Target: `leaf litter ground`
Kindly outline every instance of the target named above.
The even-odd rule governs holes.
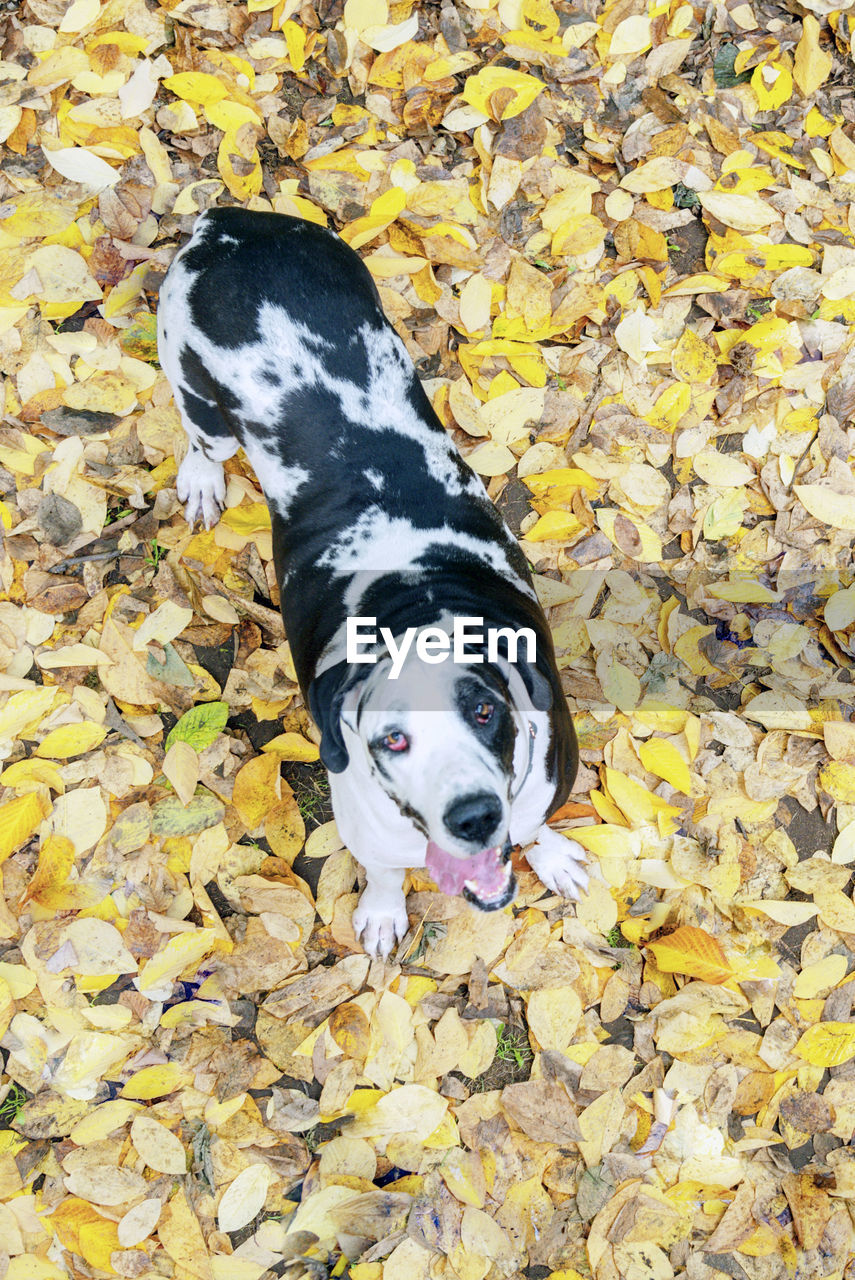
[[[218,1280],[351,1274],[357,1280],[542,1276],[615,1278],[843,1276],[851,1260],[854,1177],[855,727],[853,723],[855,452],[855,128],[852,0],[793,4],[476,0],[471,5],[351,0],[210,0],[26,0],[3,14],[0,210],[0,516],[4,529],[0,610],[0,1024],[5,1062],[0,1107],[0,1277],[155,1276]],[[482,916],[410,875],[409,932],[392,963],[368,962],[352,935],[357,869],[338,838],[278,613],[267,513],[255,478],[241,457],[230,463],[226,513],[213,532],[187,528],[173,488],[183,440],[153,342],[158,282],[201,208],[234,202],[333,224],[365,258],[437,410],[521,539],[549,615],[583,750],[577,790],[555,820],[590,849],[591,890],[576,909],[549,895],[517,856],[521,893],[513,909]]]

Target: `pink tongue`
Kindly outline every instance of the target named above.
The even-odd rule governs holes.
[[[458,894],[463,890],[465,881],[472,881],[480,894],[487,896],[497,893],[504,885],[505,878],[500,846],[486,849],[474,856],[462,859],[454,856],[431,841],[427,847],[426,867],[441,892],[449,895]]]

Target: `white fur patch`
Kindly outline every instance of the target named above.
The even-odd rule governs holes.
[[[244,451],[258,477],[268,504],[284,519],[299,488],[310,479],[310,472],[301,466],[285,466],[274,452],[265,448],[263,444],[254,439],[248,439],[244,447]]]
[[[319,562],[340,573],[366,573],[400,571],[412,566],[433,547],[446,547],[469,552],[506,578],[511,576],[522,591],[531,598],[535,598],[534,589],[514,574],[509,562],[506,545],[495,540],[485,541],[444,525],[427,528],[416,527],[407,519],[389,515],[381,506],[374,504],[362,513],[357,521],[341,533]]]

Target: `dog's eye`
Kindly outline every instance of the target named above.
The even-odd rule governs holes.
[[[485,725],[492,719],[494,712],[494,707],[492,703],[482,701],[477,704],[475,708],[475,716],[476,722],[480,725]]]
[[[400,752],[407,750],[409,746],[409,742],[405,734],[400,731],[392,731],[386,734],[382,741],[383,747],[389,751]]]

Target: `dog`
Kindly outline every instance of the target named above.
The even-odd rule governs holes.
[[[526,860],[546,887],[573,901],[588,883],[582,846],[546,826],[546,818],[564,803],[576,775],[579,752],[549,633],[524,556],[513,536],[436,416],[399,336],[385,317],[371,275],[357,254],[331,230],[280,214],[225,208],[204,212],[163,279],[158,308],[158,351],[190,444],[177,473],[177,492],[190,523],[216,524],[225,499],[224,463],[242,446],[268,501],[282,613],[300,688],[321,735],[320,756],[329,773],[333,811],[341,837],[365,872],[365,884],[352,920],[366,952],[386,958],[408,929],[403,883],[404,869],[426,867],[441,892],[462,895],[482,911],[504,907],[516,896],[511,846],[527,846]],[[461,619],[464,642],[451,659],[452,637]],[[404,653],[402,636],[419,637]],[[348,639],[358,635],[364,643],[354,651]]]

